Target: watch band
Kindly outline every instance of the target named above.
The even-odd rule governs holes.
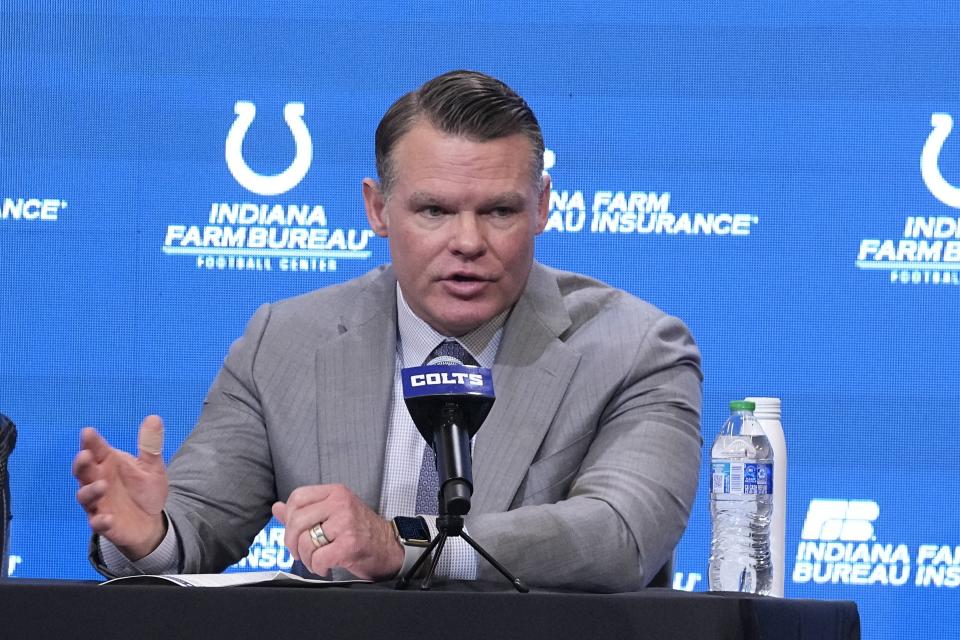
[[[402,566],[397,575],[405,575],[409,571],[425,552],[431,540],[431,531],[424,518],[419,516],[415,517],[397,516],[391,522],[397,539],[401,544],[404,550],[404,558]],[[418,570],[418,577],[424,576],[430,563],[425,561]]]

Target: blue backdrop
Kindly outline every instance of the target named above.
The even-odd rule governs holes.
[[[954,2],[848,3],[673,2],[417,3],[182,2],[159,0],[85,3],[0,3],[0,276],[3,317],[0,327],[0,409],[16,422],[21,436],[10,466],[13,480],[12,576],[94,578],[85,558],[88,533],[69,469],[82,425],[95,425],[116,445],[132,450],[141,416],[155,411],[166,419],[170,452],[186,437],[227,348],[258,304],[352,278],[389,259],[385,242],[366,233],[358,184],[374,172],[372,138],[378,119],[395,98],[442,71],[465,66],[497,75],[529,99],[544,128],[554,189],[550,227],[539,240],[538,258],[547,264],[587,273],[645,298],[688,322],[704,354],[704,451],[725,419],[727,401],[749,395],[780,396],[790,455],[787,531],[787,596],[857,600],[866,638],[954,637],[959,620],[960,514],[956,500],[960,397],[957,371],[960,288],[960,136],[945,131],[960,114],[960,10]],[[678,587],[704,590],[710,536],[705,463],[698,500],[677,557]],[[290,560],[270,525],[236,569],[286,567]],[[226,153],[228,135],[246,106],[257,110],[239,153]],[[280,185],[251,181],[248,175],[282,173],[296,157],[299,126],[302,171]],[[303,105],[289,128],[282,115],[291,102]]]

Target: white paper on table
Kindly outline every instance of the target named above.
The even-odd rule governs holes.
[[[292,586],[315,587],[342,585],[356,583],[368,583],[372,581],[359,579],[342,580],[311,579],[281,571],[263,571],[259,572],[247,572],[212,574],[141,575],[124,576],[105,581],[100,585],[129,584],[151,585],[166,584],[188,587],[227,587],[255,585],[260,586]]]

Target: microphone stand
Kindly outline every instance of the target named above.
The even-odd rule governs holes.
[[[518,577],[514,576],[464,531],[464,514],[469,513],[472,490],[472,474],[470,460],[470,435],[463,427],[463,416],[459,407],[454,403],[447,402],[441,412],[445,419],[434,431],[433,444],[439,476],[444,479],[438,495],[438,515],[436,522],[439,533],[425,549],[412,567],[397,580],[396,589],[405,589],[413,576],[436,549],[432,562],[420,588],[428,591],[431,587],[432,579],[448,537],[461,537],[514,586],[517,591],[526,594],[529,590]]]
[[[435,549],[437,549],[427,574],[421,583],[420,590],[430,590],[433,576],[446,541],[450,537],[461,537],[478,553],[512,584],[517,591],[523,593],[529,592],[529,588],[517,577],[512,574],[495,559],[463,530],[464,522],[463,516],[447,514],[445,508],[441,505],[440,509],[441,513],[437,518],[436,522],[439,533],[424,550],[413,566],[397,580],[395,588],[400,590],[405,589],[416,572],[426,561]]]

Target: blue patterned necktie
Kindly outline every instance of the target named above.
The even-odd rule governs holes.
[[[415,510],[416,515],[438,515],[439,480],[436,465],[435,453],[429,443],[424,450],[417,490]],[[445,340],[438,345],[426,359],[427,364],[450,365],[461,363],[470,366],[478,366],[477,362],[459,342],[451,340]]]

